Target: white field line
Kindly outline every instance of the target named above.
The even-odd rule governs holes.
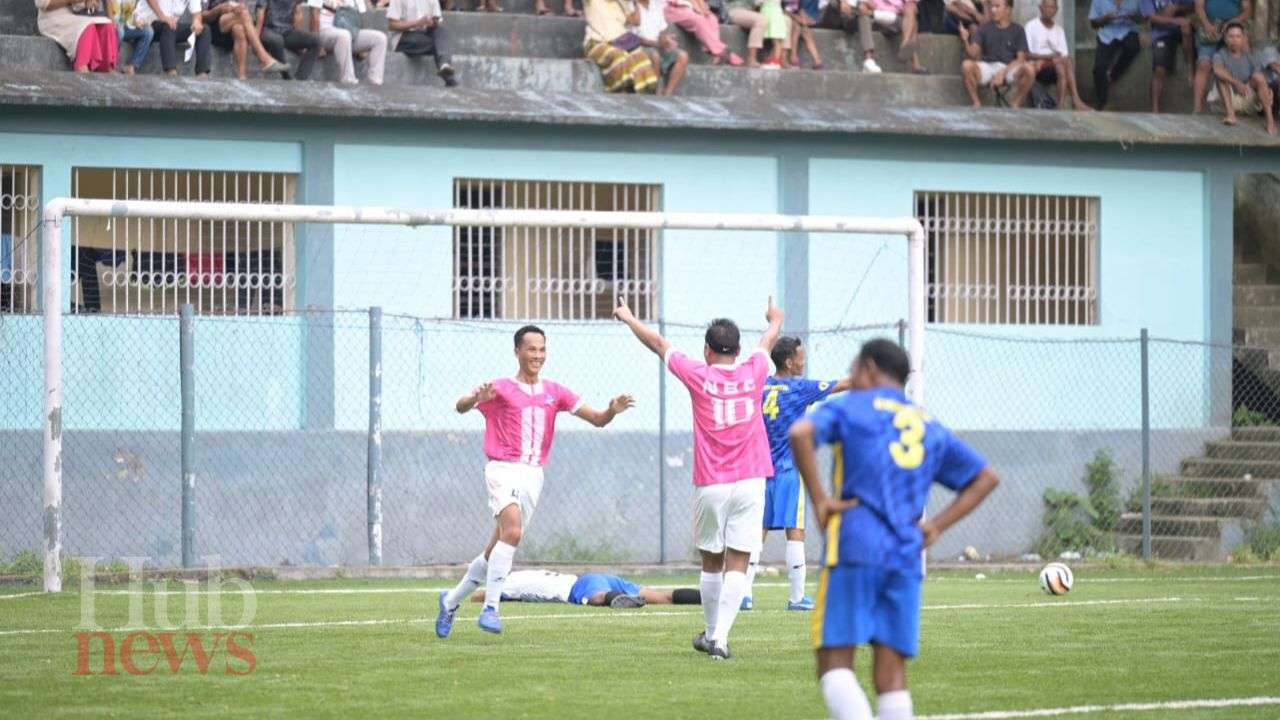
[[[1084,607],[1105,605],[1204,602],[1199,598],[1164,597],[1081,601],[1049,601],[1029,603],[932,605],[922,607],[925,611],[948,610],[986,610],[1061,607]],[[180,629],[212,630],[217,629],[315,629],[406,624],[412,625],[434,623],[434,618],[400,618],[396,619],[336,620],[255,624],[247,625],[208,625],[184,626]],[[675,616],[701,616],[703,611],[651,610],[630,613],[611,611],[602,608],[594,611],[520,615],[504,615],[503,620],[552,620],[573,619],[615,621]],[[32,628],[13,630],[0,630],[0,637],[75,632],[81,628]],[[123,632],[137,630],[169,630],[174,628],[128,627],[104,630],[110,632]],[[792,611],[780,610],[754,610],[754,614],[780,614]]]
[[[1168,582],[1175,581],[1185,583],[1191,583],[1203,581],[1222,582],[1236,581],[1245,582],[1272,581],[1280,581],[1280,574],[1245,576],[1205,576],[1183,577],[1090,577],[1086,575],[1076,574],[1077,579],[1084,578],[1083,582],[1092,583],[1129,583]],[[1023,578],[1011,578],[979,579],[971,577],[953,577],[945,574],[944,576],[931,576],[929,580],[942,583],[957,582],[984,583],[1026,583],[1029,579]],[[1026,577],[1034,579],[1034,575],[1029,570]]]
[[[35,592],[29,592],[10,594],[6,594],[0,595],[0,600],[10,600],[19,598],[35,596],[45,594],[39,590]]]
[[[1007,720],[1025,718],[1056,717],[1097,713],[1103,712],[1112,713],[1164,711],[1173,711],[1193,709],[1280,705],[1280,697],[1272,696],[1256,696],[1258,697],[1213,699],[1103,705],[1089,705],[1029,710],[997,711],[917,716],[919,720]]]

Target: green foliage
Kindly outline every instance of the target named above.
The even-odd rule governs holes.
[[[1086,464],[1084,481],[1088,490],[1089,503],[1095,512],[1094,527],[1103,531],[1112,531],[1117,527],[1122,510],[1120,495],[1120,485],[1117,479],[1118,470],[1109,452],[1105,449],[1098,451],[1090,462]]]
[[[1235,409],[1232,418],[1232,423],[1233,427],[1258,427],[1275,426],[1275,423],[1263,412],[1250,410],[1247,406],[1241,405]]]
[[[1099,515],[1089,501],[1075,493],[1049,488],[1044,493],[1045,512],[1044,519],[1045,529],[1033,548],[1035,552],[1046,558],[1055,557],[1065,551],[1085,552],[1090,550],[1107,551],[1114,549],[1114,544],[1106,533],[1096,527]]]
[[[9,563],[0,562],[0,575],[14,576],[24,578],[39,577],[43,571],[43,561],[35,552],[28,550],[20,551]]]
[[[631,559],[627,554],[608,545],[591,545],[570,534],[558,534],[547,543],[539,545],[536,549],[536,553],[550,562],[565,563],[602,564],[627,562]]]
[[[1254,555],[1257,560],[1265,561],[1280,560],[1280,518],[1273,512],[1270,520],[1252,523],[1245,528],[1245,542],[1240,549],[1247,548]]]

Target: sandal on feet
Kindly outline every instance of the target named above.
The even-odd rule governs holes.
[[[273,61],[270,63],[263,66],[262,71],[264,74],[271,73],[277,73],[283,75],[289,72],[288,66],[278,61]]]
[[[927,68],[921,67],[920,68],[916,68],[912,70],[913,74],[917,75],[924,76],[930,75],[930,71]]]

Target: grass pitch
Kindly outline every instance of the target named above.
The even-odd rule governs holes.
[[[730,639],[734,660],[715,664],[689,646],[702,621],[699,607],[653,606],[633,611],[512,603],[503,606],[506,631],[499,637],[480,632],[474,623],[479,606],[466,603],[448,641],[433,635],[437,581],[254,582],[256,608],[251,625],[254,670],[244,676],[225,673],[226,650],[215,652],[205,675],[188,654],[175,674],[160,653],[148,655],[145,642],[136,642],[135,667],[158,666],[155,673],[103,675],[100,644],[91,645],[90,676],[76,675],[82,597],[74,590],[53,597],[26,595],[32,588],[0,588],[0,717],[195,717],[660,718],[823,718],[825,711],[813,677],[808,614],[783,611],[786,590],[776,577],[760,577],[755,611],[741,614]],[[1033,572],[999,572],[977,581],[974,572],[935,572],[926,582],[921,656],[908,667],[917,715],[954,717],[1040,709],[1280,696],[1280,568],[1272,567],[1204,567],[1127,571],[1077,570],[1075,591],[1059,599],[1041,594]],[[154,604],[164,601],[175,624],[183,617],[183,595],[130,595],[124,586],[100,586],[94,596],[95,621],[121,642],[132,602],[140,601],[145,625],[155,628]],[[1278,718],[1280,705],[1133,709],[1102,709],[1078,716],[1094,718]],[[633,578],[648,584],[695,586],[694,575]],[[222,595],[222,618],[234,623],[242,610],[237,594]],[[869,652],[859,656],[858,674],[868,689]],[[207,646],[215,629],[187,627],[175,632],[203,634]],[[207,596],[199,596],[201,623],[208,623]]]

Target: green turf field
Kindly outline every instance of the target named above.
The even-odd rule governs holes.
[[[227,654],[219,649],[203,676],[189,655],[176,675],[159,656],[135,655],[136,668],[161,660],[153,675],[77,676],[76,628],[81,616],[80,594],[16,596],[33,588],[0,588],[0,718],[107,715],[122,717],[193,717],[662,718],[822,718],[826,714],[812,675],[808,614],[782,611],[786,591],[776,577],[760,577],[755,611],[741,614],[730,642],[734,660],[715,664],[689,646],[702,621],[700,608],[660,605],[629,611],[511,603],[504,605],[506,631],[501,637],[482,633],[473,625],[478,606],[464,606],[452,637],[442,642],[433,635],[437,581],[255,582],[256,610],[250,630],[256,667],[244,677],[225,673]],[[1112,571],[1079,569],[1075,591],[1061,599],[1042,595],[1031,572],[1000,572],[978,581],[972,572],[935,572],[926,583],[921,655],[908,672],[919,716],[933,716],[1080,706],[1280,696],[1280,569],[1273,566]],[[1082,717],[1161,718],[1278,718],[1280,704],[1231,707],[1093,712]],[[127,623],[130,599],[121,586],[98,586],[96,622],[112,631]],[[235,594],[222,598],[224,621],[235,622],[241,606]],[[643,578],[647,584],[694,584],[694,576]],[[182,618],[183,597],[166,595],[171,619]],[[142,597],[145,623],[154,627],[153,596]],[[90,663],[94,674],[102,670],[100,648]],[[117,643],[128,633],[113,631]]]

